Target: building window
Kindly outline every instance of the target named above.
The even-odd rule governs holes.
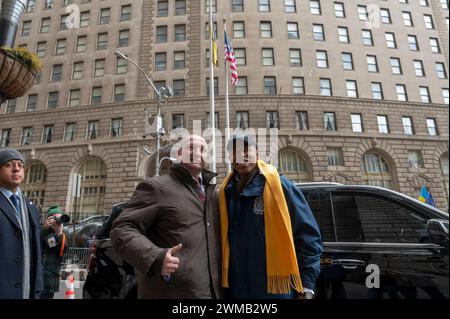
[[[19,144],[24,145],[30,145],[32,142],[32,127],[24,127],[22,130],[21,143]]]
[[[438,62],[437,61],[435,65],[437,76],[440,79],[447,79],[447,76],[444,63]]]
[[[122,131],[123,119],[121,118],[116,118],[111,120],[111,132],[110,130],[111,137],[118,137],[122,136]]]
[[[26,13],[30,13],[34,11],[35,5],[35,1],[37,0],[27,0],[25,10]]]
[[[310,168],[305,159],[297,152],[293,150],[285,150],[287,149],[279,151],[279,168],[282,174],[291,180],[295,182],[308,182],[312,181],[312,173]]]
[[[372,33],[372,31],[370,30],[362,30],[362,32],[363,44],[367,46],[373,46],[374,44]]]
[[[297,122],[296,122],[298,131],[299,130],[309,130],[309,126],[308,115],[307,111],[298,111],[296,112],[297,118]]]
[[[97,158],[91,158],[84,162],[77,173],[81,176],[81,196],[79,200],[72,199],[72,209],[82,214],[102,214],[104,210],[104,198],[106,182],[106,167],[103,161]]]
[[[53,135],[54,125],[46,125],[43,130],[42,141],[43,144],[51,143],[52,141]]]
[[[110,19],[110,8],[104,8],[100,10],[99,20],[99,24],[108,24]]]
[[[416,76],[419,77],[424,77],[425,75],[425,73],[423,63],[421,60],[414,60],[413,62]]]
[[[387,24],[391,24],[392,22],[390,13],[389,9],[381,8],[380,11],[381,19],[382,23]]]
[[[120,20],[121,21],[127,21],[131,20],[132,8],[132,6],[130,5],[124,5],[121,7]]]
[[[53,8],[53,0],[45,0],[44,3],[44,10],[47,10]]]
[[[238,111],[236,114],[236,120],[237,124],[236,127],[240,129],[245,130],[249,128],[249,112],[245,111]]]
[[[207,112],[206,117],[206,127],[208,128],[212,128],[212,122],[210,114],[210,112]],[[219,112],[215,112],[214,115],[214,123],[215,129],[219,129]]]
[[[390,61],[392,72],[395,75],[400,75],[402,74],[402,70],[400,60],[399,58],[390,58]]]
[[[429,88],[426,86],[420,86],[419,88],[420,92],[421,102],[426,103],[431,103],[430,93],[429,92]]]
[[[92,88],[91,103],[92,105],[99,104],[101,103],[103,90],[102,87],[94,87]]]
[[[274,52],[272,48],[263,48],[262,51],[262,65],[265,66],[273,66],[275,65],[274,58]]]
[[[277,111],[267,111],[266,114],[266,128],[279,128],[279,124],[278,113]]]
[[[372,72],[376,73],[379,72],[377,61],[377,57],[376,56],[368,55],[367,54],[367,58],[368,72]]]
[[[93,76],[96,77],[104,76],[105,66],[105,59],[96,59],[94,63],[94,69]]]
[[[127,60],[124,59],[120,57],[117,57],[116,64],[116,74],[123,74],[127,73]]]
[[[352,54],[347,52],[343,52],[342,55],[342,61],[343,69],[346,70],[352,70],[354,69],[353,65],[353,61]]]
[[[59,82],[61,80],[62,74],[62,68],[63,68],[62,64],[58,64],[60,65],[54,65],[52,69],[51,83],[52,82]]]
[[[326,131],[337,131],[337,127],[336,123],[335,114],[334,112],[325,112],[324,115],[324,126]]]
[[[298,24],[294,22],[288,22],[287,25],[288,39],[299,39]]]
[[[261,21],[260,24],[260,34],[261,38],[272,38],[272,25],[270,21]]]
[[[236,21],[234,22],[233,23],[233,37],[236,38],[245,38],[245,23],[242,21]],[[214,24],[214,31],[216,35],[217,29],[216,24]],[[208,34],[208,39],[209,37],[209,32]]]
[[[48,33],[50,31],[51,25],[51,19],[49,18],[42,18],[41,23],[40,29],[40,33]],[[30,22],[30,27],[31,25],[31,20]]]
[[[344,43],[349,43],[350,41],[348,32],[348,28],[346,27],[338,27],[338,38],[339,42]]]
[[[67,24],[67,18],[70,16],[67,14],[65,15],[61,15],[60,20],[59,30],[66,30],[68,29]]]
[[[108,33],[99,33],[97,36],[97,50],[106,49],[108,44]]]
[[[172,117],[172,130],[174,130],[178,128],[185,128],[184,119],[184,114],[173,114]]]
[[[22,23],[21,36],[26,36],[30,35],[31,25],[31,21],[23,21]],[[42,26],[41,29],[42,31]]]
[[[175,25],[174,36],[174,41],[176,42],[185,41],[186,39],[186,25],[182,24],[183,25]]]
[[[289,49],[290,66],[293,67],[298,67],[302,66],[301,51],[300,49]]]
[[[432,16],[430,15],[426,15],[426,14],[423,16],[424,18],[425,27],[428,29],[433,29],[435,28],[434,25],[432,18]]]
[[[81,93],[80,89],[72,89],[74,90],[70,90],[69,97],[69,101],[68,106],[71,107],[77,106],[80,105]]]
[[[441,8],[445,10],[448,10],[449,8],[448,0],[440,0]]]
[[[435,118],[426,118],[427,130],[429,135],[431,136],[435,136],[439,135]]]
[[[66,123],[64,134],[64,142],[70,142],[74,140],[75,138],[76,127],[76,123]]]
[[[403,126],[404,132],[407,135],[413,135],[414,133],[413,125],[412,123],[412,119],[411,117],[407,117],[403,116],[402,119]]]
[[[284,4],[285,12],[288,13],[295,13],[296,11],[296,5],[295,0],[284,0]]]
[[[174,52],[174,69],[184,69],[185,67],[185,51],[177,51],[179,52]]]
[[[270,12],[270,0],[259,0],[259,12]]]
[[[240,75],[239,80],[236,86],[236,95],[246,95],[248,94],[247,81],[247,77],[243,77],[241,76]]]
[[[358,93],[357,82],[354,80],[346,80],[346,86],[347,96],[349,97],[356,98],[358,97]]]
[[[246,64],[246,49],[244,48],[237,48],[234,50],[236,62],[238,66],[245,66]],[[209,54],[209,51],[208,52]],[[208,64],[209,66],[209,63]]]
[[[205,9],[206,13],[209,13],[210,1],[213,1],[211,2],[212,12],[215,13],[217,12],[217,0],[205,0]]]
[[[118,47],[124,47],[128,46],[129,42],[129,30],[127,29],[128,30],[123,30],[119,31],[119,34]]]
[[[181,97],[185,96],[185,80],[181,79],[179,80],[174,80],[173,83],[173,92],[175,97]]]
[[[443,103],[448,105],[449,103],[449,89],[447,88],[443,88],[442,91]]]
[[[363,21],[367,21],[368,19],[368,13],[367,8],[366,6],[358,5],[357,8],[359,20]]]
[[[334,2],[334,5],[335,17],[340,18],[345,18],[345,10],[344,3],[340,2]]]
[[[37,99],[38,95],[36,94],[30,94],[32,95],[28,95],[27,104],[27,112],[31,112],[36,111],[37,103]]]
[[[441,176],[447,204],[449,203],[449,158],[448,154],[446,154],[442,156],[441,155],[440,162]]]
[[[11,134],[11,129],[9,128],[7,129],[2,129],[2,133],[0,141],[0,147],[5,147],[9,146],[10,142]]]
[[[78,36],[77,39],[76,48],[76,52],[78,53],[85,52],[87,47],[87,36]]]
[[[99,121],[97,120],[93,120],[95,121],[89,121],[88,124],[87,139],[95,139],[98,137],[99,133]]]
[[[88,11],[84,11],[86,12],[81,12],[80,17],[80,27],[87,27],[89,25],[90,17],[90,12]]]
[[[44,40],[43,42],[38,42],[36,48],[36,55],[40,58],[41,58],[45,57],[47,49],[47,44]]]
[[[168,13],[169,5],[167,0],[159,0],[157,3],[157,16],[160,17],[167,17],[168,15]]]
[[[412,51],[418,51],[419,49],[417,38],[415,35],[408,35],[409,50],[410,49]]]
[[[317,41],[324,41],[325,39],[324,29],[322,24],[313,24],[313,39]]]
[[[361,162],[361,175],[362,183],[368,185],[381,187],[388,188],[392,188],[393,184],[393,179],[390,172],[390,168],[385,159],[381,156],[375,153],[368,152],[363,155]]]
[[[386,32],[385,35],[386,44],[388,48],[397,48],[395,37],[395,35],[394,33]]]
[[[331,96],[333,95],[332,92],[331,80],[329,79],[321,78],[320,81],[320,95],[323,96]]]
[[[155,71],[161,71],[166,70],[166,60],[167,56],[166,52],[158,52],[160,53],[155,53]]]
[[[433,53],[437,53],[437,54],[441,53],[441,51],[438,39],[436,38],[429,38],[429,39],[431,50]]]
[[[175,3],[175,15],[185,15],[186,13],[186,0],[176,0]]]
[[[244,10],[244,1],[242,0],[232,0],[232,12],[243,12]]]
[[[298,95],[304,95],[305,93],[304,82],[304,78],[302,77],[293,77],[292,80],[292,86],[293,94]]]
[[[55,92],[49,92],[47,102],[47,109],[53,109],[57,107],[58,102],[59,92],[57,91],[53,91]]]
[[[72,75],[72,79],[75,80],[77,80],[82,79],[82,75],[83,71],[84,62],[75,62],[73,65]]]
[[[214,96],[217,96],[219,93],[219,89],[218,85],[219,85],[217,76],[216,78],[215,76],[214,81]],[[207,96],[210,96],[210,80],[208,77],[206,80],[206,90]]]
[[[388,134],[389,132],[388,120],[386,115],[377,115],[378,129],[379,133],[384,134]]]
[[[410,12],[408,12],[404,11],[403,13],[402,11],[403,21],[405,26],[411,26],[411,27],[413,26],[413,22],[412,17]]]
[[[317,50],[316,53],[316,66],[319,68],[328,68],[328,62],[327,55],[327,51],[321,51]]]
[[[405,85],[401,84],[397,84],[396,86],[396,90],[397,100],[400,101],[407,101],[408,99]]]
[[[66,51],[66,42],[67,42],[65,38],[63,39],[58,39],[56,43],[55,51],[55,55],[64,55]]]
[[[321,8],[320,1],[318,0],[310,0],[310,4],[309,5],[310,9],[310,13],[313,15],[321,15]]]
[[[351,114],[351,117],[352,131],[356,133],[362,133],[363,131],[362,115],[360,114]]]
[[[5,113],[8,114],[10,114],[15,113],[17,100],[16,98],[12,98],[14,99],[9,99],[6,104],[6,109]]]
[[[382,84],[379,82],[373,82],[371,83],[372,97],[373,99],[380,100],[384,99],[384,97],[382,88]]]
[[[410,150],[412,151],[408,151],[408,163],[410,168],[418,169],[419,168],[423,168],[424,166],[421,152],[418,150]]]
[[[327,152],[328,166],[344,166],[344,164],[342,150],[341,148],[336,148],[332,147],[334,148],[327,148]]]
[[[45,165],[42,162],[34,161],[26,168],[26,174],[25,181],[21,187],[27,199],[31,199],[34,204],[43,207],[44,203],[46,187],[47,170]]]
[[[156,29],[156,43],[166,43],[167,41],[167,26],[157,26]]]
[[[126,90],[125,88],[125,84],[117,84],[115,85],[114,86],[114,102],[120,102],[125,101],[125,94]]]
[[[276,79],[275,77],[264,77],[264,94],[269,95],[275,95],[277,94]]]

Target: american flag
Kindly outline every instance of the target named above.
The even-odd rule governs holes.
[[[238,82],[238,77],[236,60],[235,57],[234,52],[229,41],[228,40],[226,32],[224,32],[225,50],[225,60],[230,62],[229,63],[232,77],[231,80],[232,85],[236,86]]]

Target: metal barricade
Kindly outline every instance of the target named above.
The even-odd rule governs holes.
[[[65,252],[63,256],[63,258],[62,265],[65,266],[70,264],[74,264],[78,266],[80,268],[85,269],[87,266],[89,258],[89,248],[69,247]]]

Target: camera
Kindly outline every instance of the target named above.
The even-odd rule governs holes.
[[[62,214],[62,215],[58,217],[54,216],[50,217],[53,218],[58,225],[64,224],[70,221],[70,216],[66,214]]]

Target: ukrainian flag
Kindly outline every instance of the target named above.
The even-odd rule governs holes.
[[[431,194],[427,189],[426,186],[422,186],[421,191],[419,198],[420,201],[425,203],[431,206],[435,207],[435,203],[433,198]]]

